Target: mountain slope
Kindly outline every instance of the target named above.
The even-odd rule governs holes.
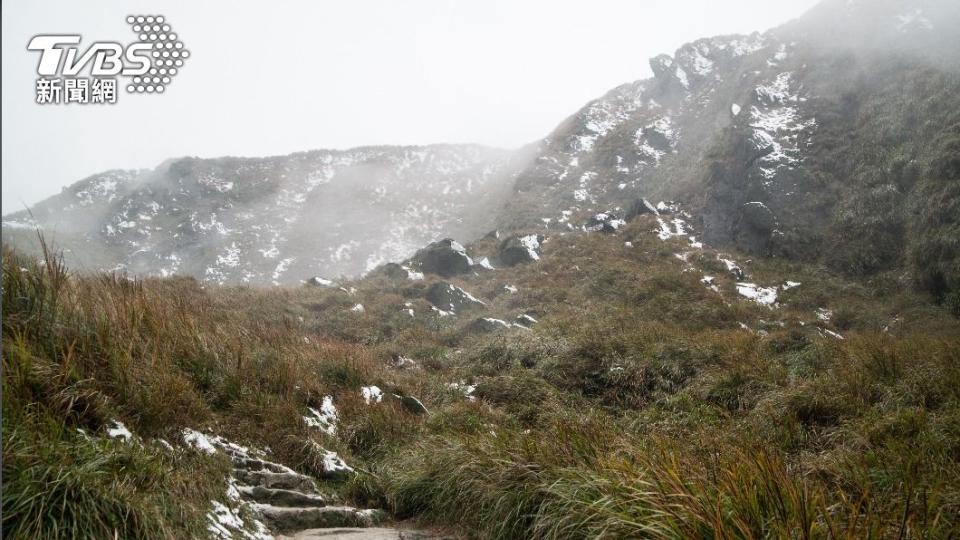
[[[680,200],[697,215],[704,240],[714,245],[736,247],[756,254],[816,260],[861,278],[892,269],[940,298],[960,303],[960,235],[957,156],[960,145],[960,63],[960,7],[952,2],[899,0],[879,2],[825,2],[800,19],[765,33],[704,39],[683,46],[672,56],[662,55],[650,60],[655,77],[621,86],[583,108],[542,141],[534,164],[518,176],[514,195],[500,218],[501,227],[568,230],[579,225],[576,217],[624,207],[639,196]]]
[[[320,151],[266,159],[178,160],[147,173],[110,172],[80,182],[32,211],[45,230],[59,230],[58,244],[69,249],[72,263],[88,268],[122,268],[138,274],[186,274],[214,283],[294,283],[316,275],[358,275],[384,262],[403,259],[425,243],[447,236],[470,242],[495,226],[504,230],[569,231],[601,211],[620,212],[639,197],[681,201],[697,218],[696,227],[708,243],[761,255],[813,260],[854,277],[890,279],[917,286],[960,308],[960,127],[960,3],[944,0],[827,0],[799,19],[763,33],[702,39],[650,60],[654,77],[619,86],[566,119],[547,138],[515,153],[463,146],[363,148],[344,152]],[[5,220],[5,237],[19,238],[29,220],[22,212]]]
[[[439,145],[422,147],[372,147],[341,151],[315,151],[262,159],[236,158],[171,160],[152,171],[112,171],[87,178],[31,209],[4,218],[4,238],[22,242],[32,239],[32,223],[38,223],[68,251],[68,262],[89,269],[121,269],[144,275],[188,274],[212,283],[297,283],[314,276],[357,275],[385,261],[400,259],[426,243],[445,236],[474,237],[487,230],[486,216],[500,205],[510,186],[513,153],[476,146]]]

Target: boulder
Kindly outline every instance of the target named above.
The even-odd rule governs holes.
[[[751,227],[760,232],[771,233],[777,226],[777,221],[776,217],[770,209],[762,202],[747,202],[741,206],[741,213],[743,221]]]
[[[462,310],[485,305],[482,301],[474,297],[469,293],[447,282],[438,282],[430,286],[425,294],[425,298],[438,309],[448,312],[458,312]]]
[[[420,271],[446,277],[469,273],[473,264],[472,259],[467,255],[464,246],[451,239],[444,239],[432,243],[417,252],[412,259],[413,263],[419,267]]]
[[[646,214],[658,215],[659,213],[656,207],[645,198],[638,198],[631,203],[628,209],[624,219],[629,222],[641,215]]]
[[[315,287],[328,288],[332,288],[337,286],[336,282],[328,279],[316,276],[309,279],[306,283],[311,286]]]
[[[505,321],[498,319],[485,317],[483,318],[478,318],[467,325],[466,330],[467,332],[477,334],[488,334],[500,331],[508,330],[512,328],[511,324]]]
[[[422,415],[430,413],[427,409],[420,400],[412,396],[396,396],[402,406],[410,412],[417,415]]]
[[[616,231],[625,224],[625,221],[617,217],[612,211],[608,211],[594,215],[584,224],[584,229],[589,232],[599,232],[612,233]]]
[[[534,235],[518,236],[514,235],[503,240],[500,245],[498,251],[498,257],[500,264],[507,266],[514,266],[518,264],[539,260],[540,254],[541,244],[544,240],[543,235]]]

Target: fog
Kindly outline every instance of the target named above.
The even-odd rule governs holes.
[[[816,0],[673,1],[600,0],[581,2],[488,0],[481,2],[422,0],[401,3],[387,0],[252,2],[165,2],[161,11],[193,55],[163,95],[131,95],[122,91],[116,106],[35,105],[38,53],[25,50],[30,37],[44,33],[81,33],[85,43],[95,40],[129,42],[134,37],[124,19],[129,13],[150,14],[159,9],[157,3],[121,1],[72,2],[58,1],[4,3],[2,20],[3,212],[19,211],[87,175],[113,168],[152,168],[170,156],[265,156],[318,148],[347,148],[360,145],[474,142],[499,147],[516,147],[546,135],[560,120],[615,85],[649,76],[648,58],[702,36],[764,30],[804,13]]]

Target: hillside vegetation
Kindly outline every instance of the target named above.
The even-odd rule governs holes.
[[[39,263],[6,250],[3,265],[3,531],[6,538],[203,537],[210,500],[223,500],[229,466],[222,457],[202,454],[183,444],[182,430],[189,427],[269,450],[274,460],[322,478],[321,446],[336,451],[357,471],[346,481],[323,484],[351,502],[385,509],[395,518],[446,526],[470,538],[904,538],[942,538],[960,533],[960,322],[888,278],[860,285],[822,268],[770,259],[740,264],[756,283],[801,283],[782,288],[775,306],[762,305],[738,294],[732,277],[711,248],[690,251],[687,238],[658,239],[654,216],[642,216],[613,234],[573,233],[548,238],[538,262],[450,279],[485,304],[442,317],[424,299],[424,291],[440,278],[401,279],[380,274],[332,288],[204,288],[190,278],[133,280],[117,274],[71,274],[52,253]],[[327,395],[340,411],[335,436],[313,428],[304,419],[309,407],[319,408]],[[419,415],[398,400],[365,403],[360,390],[373,384],[389,395],[416,396],[429,412]],[[527,328],[478,329],[477,319],[513,320],[524,314]],[[493,253],[497,241],[488,239],[468,247],[474,258]],[[131,442],[106,436],[119,420],[134,434]],[[701,281],[712,274],[716,291]]]

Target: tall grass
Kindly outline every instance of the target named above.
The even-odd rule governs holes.
[[[338,452],[361,473],[344,486],[329,486],[358,503],[385,506],[399,516],[444,525],[476,538],[946,538],[960,534],[960,346],[955,319],[906,295],[888,301],[812,270],[770,262],[753,269],[769,282],[787,277],[805,281],[777,312],[710,291],[639,224],[631,224],[620,237],[557,237],[539,264],[465,278],[456,282],[489,302],[475,314],[511,318],[532,309],[540,320],[534,331],[478,336],[464,330],[474,316],[434,318],[421,298],[424,282],[395,283],[376,278],[355,283],[356,292],[308,289],[205,288],[190,278],[132,280],[122,274],[72,275],[51,251],[35,262],[5,249],[3,265],[3,349],[4,535],[13,538],[126,537],[190,537],[198,534],[209,499],[223,496],[226,463],[163,448],[156,439],[176,440],[182,427],[210,428],[234,440],[272,449],[273,458],[312,475],[323,471],[318,445]],[[337,438],[306,428],[301,415],[331,394],[341,413]],[[374,383],[390,394],[418,396],[431,412],[419,417],[390,399],[370,406],[359,397],[359,388]],[[819,336],[814,308],[857,305],[843,321],[844,341]],[[105,439],[104,428],[119,418],[140,437],[134,445]],[[910,318],[892,332],[878,332],[894,312]],[[413,357],[417,367],[389,367],[397,356]],[[476,384],[472,402],[452,382]],[[349,310],[359,301],[367,308],[362,316]],[[504,293],[506,275],[519,292]],[[408,301],[418,316],[406,315]]]

